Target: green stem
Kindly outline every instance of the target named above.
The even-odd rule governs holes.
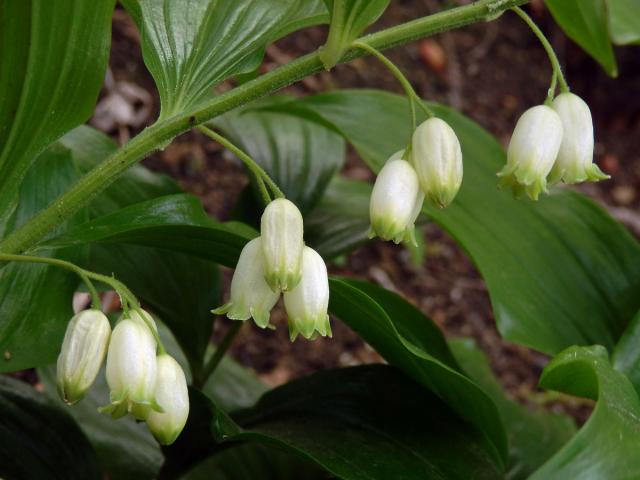
[[[213,140],[219,143],[230,151],[240,159],[255,176],[256,178],[266,183],[272,191],[276,198],[283,198],[285,197],[283,193],[276,184],[262,167],[246,153],[232,143],[227,139],[213,130],[201,124],[197,129]],[[269,194],[264,189],[263,196],[267,205],[271,200]],[[265,188],[263,183],[261,188]]]
[[[92,308],[97,309],[101,309],[101,304],[99,295],[93,284],[89,278],[91,273],[70,262],[58,259],[52,258],[33,256],[6,254],[0,253],[0,262],[21,262],[47,264],[69,270],[78,275],[86,285],[92,300]]]
[[[131,291],[121,282],[112,277],[100,274],[86,270],[70,262],[54,258],[34,256],[9,254],[0,253],[0,262],[21,262],[47,264],[68,270],[74,272],[84,280],[90,292],[92,299],[92,307],[96,309],[101,309],[100,299],[98,294],[90,279],[104,283],[112,287],[120,296],[124,311],[129,306],[139,314],[149,329],[156,340],[160,354],[165,353],[165,348],[158,334],[141,310],[139,303]]]
[[[323,69],[318,52],[314,52],[293,61],[253,80],[241,85],[191,109],[162,120],[147,128],[89,172],[67,191],[53,201],[50,205],[4,239],[0,244],[0,251],[8,253],[22,253],[32,248],[54,228],[92,200],[133,164],[169,142],[177,135],[228,111],[276,91]],[[447,10],[421,18],[358,39],[375,49],[382,50],[476,22],[496,18],[502,12],[515,6],[527,3],[528,0],[480,0],[471,4]],[[346,62],[365,55],[364,50],[353,48],[344,54],[340,62]]]
[[[213,354],[204,367],[202,376],[199,382],[199,387],[204,386],[209,378],[215,371],[227,351],[243,325],[245,321],[233,321],[231,326],[215,350]]]
[[[408,80],[400,70],[390,59],[374,48],[360,41],[354,41],[352,46],[366,51],[378,59],[389,70],[402,86],[409,102],[411,133],[411,135],[417,126],[416,122],[415,99],[417,96],[413,88]]]
[[[555,93],[555,79],[559,80],[561,91],[565,93],[570,91],[569,87],[564,76],[557,56],[550,43],[540,29],[529,16],[529,15],[520,8],[516,6],[511,9],[523,20],[524,20],[539,40],[544,48],[547,54],[553,69],[554,74],[551,81],[550,92],[548,96],[552,100]]]

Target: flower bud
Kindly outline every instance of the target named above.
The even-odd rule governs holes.
[[[266,328],[269,324],[271,310],[277,302],[280,294],[271,290],[265,279],[262,241],[259,237],[247,243],[241,253],[232,279],[230,291],[230,302],[212,311],[212,313],[221,315],[226,313],[228,318],[235,320],[246,320],[252,317],[257,325],[262,328]]]
[[[462,182],[463,172],[462,154],[459,141],[453,129],[444,121],[438,118],[430,118],[417,127],[412,137],[412,161],[418,177],[421,188],[427,199],[433,206],[444,208],[452,202],[460,188]]]
[[[511,186],[518,197],[525,193],[532,199],[537,200],[540,192],[547,191],[547,177],[557,157],[563,137],[563,126],[559,115],[550,107],[540,104],[525,111],[516,124],[507,152],[507,164],[497,175],[501,177],[500,186]]]
[[[151,411],[145,421],[158,442],[163,445],[169,445],[173,443],[185,426],[189,412],[189,399],[186,379],[183,370],[173,357],[167,354],[157,356],[157,371],[155,391],[155,399],[164,412]]]
[[[554,183],[561,180],[567,183],[575,183],[585,181],[596,181],[609,178],[609,176],[603,173],[593,162],[594,139],[592,117],[588,105],[579,97],[571,93],[562,93],[556,97],[552,104],[552,108],[559,114],[563,127],[563,135],[558,155],[549,177],[549,182]]]
[[[290,201],[282,197],[273,201],[266,207],[261,219],[261,233],[265,267],[265,279],[273,291],[286,291],[295,287],[300,282],[301,272],[302,249],[304,245],[303,238],[303,218],[297,207]]]
[[[295,340],[298,334],[302,334],[306,339],[312,339],[318,334],[331,337],[332,334],[328,317],[329,288],[327,270],[323,259],[314,249],[305,246],[303,251],[302,266],[302,279],[294,289],[284,293],[284,302],[286,311],[289,318],[289,330],[291,341]]]
[[[111,413],[114,418],[119,418],[130,412],[139,420],[145,420],[152,408],[158,410],[155,400],[156,367],[156,341],[148,327],[138,321],[128,317],[119,321],[113,332],[107,355],[106,377],[110,390],[110,405],[103,407],[101,411]]]
[[[380,171],[375,181],[370,200],[370,219],[371,223],[370,238],[378,236],[385,240],[392,240],[396,243],[403,241],[415,241],[414,234],[414,223],[421,209],[424,198],[424,194],[420,190],[417,174],[411,164],[401,158],[405,151],[400,151],[391,156]]]
[[[100,310],[90,309],[78,313],[69,322],[64,338],[60,354],[57,361],[57,385],[60,396],[69,405],[74,404],[84,396],[93,383],[101,367],[108,346],[111,329],[108,319]]]

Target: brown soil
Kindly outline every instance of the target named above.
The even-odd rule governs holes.
[[[506,14],[498,21],[469,27],[391,50],[388,55],[405,72],[422,97],[451,105],[471,116],[505,144],[518,117],[526,108],[544,100],[550,74],[547,59],[535,37],[515,15]],[[401,293],[434,320],[450,336],[473,336],[490,358],[492,366],[508,390],[521,400],[530,400],[546,358],[535,352],[503,341],[496,330],[485,285],[465,254],[435,225],[425,227],[427,259],[423,266],[415,268],[404,249],[377,241],[349,255],[345,266],[330,266],[331,271],[366,278]],[[560,56],[574,91],[591,105],[597,131],[597,161],[614,177],[613,181],[582,187],[638,232],[640,221],[634,212],[639,203],[640,165],[640,46],[619,49],[620,79],[610,80],[591,59],[563,35],[539,1],[533,7],[533,16],[548,35]],[[242,363],[254,368],[267,382],[274,385],[319,369],[381,360],[378,356],[341,322],[333,320],[334,338],[289,343],[282,311],[275,313],[278,330],[273,332],[251,327],[243,328],[231,352]],[[247,182],[243,170],[234,159],[196,133],[177,138],[167,149],[144,162],[150,168],[172,174],[186,190],[200,196],[211,215],[226,219],[239,193],[238,182]],[[138,35],[126,13],[118,9],[114,23],[114,36],[110,67],[117,84],[132,84],[151,94],[148,99],[134,102],[138,111],[148,107],[150,113],[140,123],[110,126],[110,133],[122,142],[153,120],[159,108],[153,81],[141,61]],[[291,94],[304,95],[337,88],[377,88],[402,93],[394,78],[373,59],[366,58],[336,68],[334,72],[318,74],[288,89]],[[319,26],[293,35],[268,49],[264,69],[271,69],[321,45],[327,31]],[[376,28],[393,25],[439,10],[442,3],[435,0],[395,0]],[[371,178],[364,164],[351,152],[346,171],[349,176]],[[229,325],[225,318],[216,323],[215,339],[219,339]],[[581,420],[589,409],[572,407],[568,409]]]

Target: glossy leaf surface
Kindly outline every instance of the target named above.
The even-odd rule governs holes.
[[[472,423],[487,436],[491,445],[488,449],[499,458],[506,458],[506,438],[499,414],[493,402],[482,389],[460,372],[440,330],[417,309],[397,295],[382,288],[363,281],[332,278],[330,282],[331,293],[329,310],[348,325],[389,362],[436,394],[460,416]]]
[[[640,305],[640,246],[625,229],[585,196],[567,189],[557,189],[536,203],[514,199],[509,192],[497,190],[497,173],[506,161],[504,151],[489,134],[472,121],[445,107],[433,106],[436,114],[450,124],[459,138],[462,146],[465,172],[461,190],[452,205],[444,209],[425,208],[424,212],[447,231],[467,251],[486,281],[499,329],[505,338],[547,353],[554,353],[574,344],[586,345],[600,343],[611,349]],[[323,94],[296,101],[290,113],[328,121],[345,135],[372,169],[376,172],[391,154],[401,148],[408,135],[405,100],[398,96],[376,91],[357,90]],[[287,111],[287,106],[279,106],[280,111]]]
[[[437,398],[392,367],[371,365],[320,372],[275,389],[264,395],[255,407],[235,415],[233,420],[217,412],[213,425],[214,433],[224,441],[250,440],[280,446],[318,464],[337,477],[345,479],[385,479],[394,478],[413,479],[436,478],[459,479],[495,479],[499,472],[482,446],[482,436],[468,424],[459,420],[454,413]]]
[[[142,33],[142,47],[145,63],[153,76],[159,91],[162,105],[161,116],[167,117],[193,106],[213,93],[213,87],[233,75],[255,69],[260,63],[265,45],[296,29],[326,20],[326,9],[319,0],[310,0],[303,2],[296,0],[239,0],[235,1],[213,0],[125,0],[123,3],[133,17]]]
[[[609,33],[609,21],[607,11],[607,4],[605,0],[544,0],[556,21],[570,38],[578,44],[598,62],[609,75],[617,76],[617,68]]]
[[[13,480],[47,479],[74,480],[97,480],[101,478],[98,468],[95,454],[86,438],[69,416],[42,394],[37,392],[32,386],[4,375],[0,375],[0,477]]]
[[[557,480],[570,478],[617,479],[628,479],[640,477],[640,458],[637,454],[640,448],[640,400],[630,381],[621,373],[617,372],[611,367],[606,350],[600,346],[591,347],[571,347],[562,352],[547,365],[541,377],[540,384],[543,388],[558,390],[572,395],[598,400],[595,409],[587,422],[568,444],[531,476],[532,480]]]
[[[607,3],[609,18],[610,34],[614,43],[618,45],[624,45],[632,43],[638,43],[640,40],[640,4],[635,0],[612,0]]]
[[[95,3],[76,0],[42,1],[22,0],[0,2],[0,90],[2,97],[0,104],[0,218],[4,217],[11,208],[21,181],[29,168],[41,152],[63,134],[88,119],[93,112],[107,64],[111,35],[111,16],[115,1],[107,0]]]
[[[572,437],[576,430],[573,420],[569,416],[547,412],[539,408],[535,409],[523,405],[509,397],[492,371],[487,358],[471,339],[453,339],[449,344],[457,360],[468,375],[488,393],[497,405],[508,435],[509,443],[509,461],[505,476],[507,480],[525,479],[554,454]]]
[[[282,190],[288,199],[295,203],[304,215],[311,210],[321,198],[329,182],[345,161],[345,143],[342,136],[314,122],[275,112],[250,110],[248,111],[233,112],[215,120],[214,124],[222,130],[228,138],[261,165]]]

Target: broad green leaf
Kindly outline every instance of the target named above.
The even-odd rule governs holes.
[[[609,33],[607,6],[605,0],[544,0],[557,23],[561,26],[565,33],[596,60],[610,76],[617,76],[617,68]]]
[[[108,58],[111,30],[111,17],[115,0],[107,0],[94,3],[77,0],[36,1],[32,0],[0,1],[0,90],[2,98],[0,102],[0,218],[4,218],[13,206],[20,183],[29,168],[40,153],[60,136],[90,118],[103,80]]]
[[[638,43],[640,40],[640,5],[637,0],[609,0],[607,6],[609,17],[609,25],[611,37],[613,42],[618,45],[624,45],[632,43]]]
[[[70,480],[81,480],[100,479],[95,453],[87,440],[72,419],[31,386],[7,376],[0,375],[0,477],[9,480],[51,479]]]
[[[482,435],[470,425],[462,421],[439,399],[392,367],[380,365],[371,365],[320,372],[277,388],[264,395],[255,407],[228,418],[213,406],[214,415],[213,430],[218,439],[225,441],[251,441],[279,446],[316,463],[335,476],[346,480],[363,479],[370,480],[442,478],[451,479],[496,479],[500,473],[484,449]]]
[[[444,209],[425,208],[424,212],[453,236],[468,253],[486,281],[499,330],[506,339],[552,354],[574,344],[585,345],[599,343],[611,350],[632,317],[640,308],[640,246],[623,227],[585,196],[568,189],[557,189],[537,202],[514,199],[509,192],[497,190],[497,173],[506,161],[504,151],[492,137],[475,123],[450,109],[434,105],[435,113],[450,124],[458,136],[462,146],[465,172],[461,190],[452,205]],[[375,172],[391,154],[401,148],[409,133],[406,118],[406,100],[401,97],[377,91],[358,90],[323,94],[296,101],[292,110],[280,105],[280,110],[301,116],[310,111],[308,118],[320,117],[340,130]]]
[[[191,107],[212,94],[213,87],[235,74],[251,71],[259,65],[266,45],[293,30],[325,20],[325,9],[319,0],[300,2],[296,0],[238,0],[234,1],[212,0],[123,0],[124,4],[136,22],[142,34],[142,49],[145,63],[155,80],[161,99],[161,117],[165,118]]]
[[[246,443],[228,449],[207,459],[180,477],[181,480],[284,480],[324,480],[329,478],[327,473],[310,463],[277,448],[253,443]]]
[[[318,204],[305,218],[305,240],[311,247],[315,249],[325,258],[331,258],[348,251],[368,241],[369,221],[369,200],[372,188],[370,184],[366,182],[339,177],[335,177],[329,184]]]
[[[633,319],[628,326],[615,348],[612,355],[612,363],[615,369],[625,374],[629,379],[640,394],[640,348],[638,348],[640,344],[640,311]]]
[[[231,267],[235,266],[240,253],[245,243],[256,235],[253,230],[241,224],[229,223],[221,224],[207,217],[199,200],[195,197],[184,194],[162,197],[131,205],[113,213],[90,221],[47,242],[47,246],[72,246],[93,243],[127,243],[186,253]]]
[[[75,274],[57,267],[39,264],[12,262],[0,268],[0,351],[4,358],[0,362],[0,371],[14,371],[46,364],[54,360],[59,352],[67,323],[72,317],[72,296],[80,281]],[[19,203],[8,222],[9,231],[20,226],[77,180],[78,173],[67,149],[54,145],[41,155],[25,177],[19,192]],[[41,250],[40,255],[75,262],[81,261],[86,252],[83,248]],[[68,222],[69,226],[80,223],[84,216],[82,212]],[[61,225],[58,230],[64,229],[67,225]]]
[[[330,28],[326,44],[319,51],[320,57],[327,70],[331,69],[339,60],[355,39],[360,36],[363,31],[380,17],[389,4],[391,0],[324,0],[330,13]]]
[[[436,394],[461,417],[472,423],[485,434],[492,445],[487,447],[496,458],[506,458],[507,445],[505,432],[496,406],[486,393],[472,381],[460,372],[440,330],[418,310],[400,297],[382,288],[363,281],[338,279],[332,278],[330,282],[330,311],[347,324],[390,363]]]
[[[497,406],[508,434],[509,444],[509,461],[505,478],[509,480],[525,479],[563,446],[577,430],[573,421],[569,416],[547,412],[541,409],[528,408],[509,397],[491,370],[488,360],[472,339],[459,338],[448,342],[457,360],[467,374],[491,396]]]
[[[342,136],[316,123],[281,113],[257,110],[245,110],[237,112],[232,112],[216,119],[213,123],[219,128],[238,146],[262,166],[290,200],[294,202],[304,214],[311,210],[322,196],[329,182],[344,163],[345,155],[345,143]]]
[[[606,350],[602,346],[571,347],[562,352],[545,367],[539,383],[544,388],[556,390],[573,395],[598,401],[590,418],[572,440],[530,477],[533,480],[594,479],[627,479],[640,478],[640,401],[637,394],[628,378],[611,367]]]
[[[179,193],[183,192],[175,181],[166,175],[150,171],[141,165],[137,164],[128,169],[111,185],[89,204],[89,216],[93,218],[108,214],[126,206],[161,196]],[[84,125],[76,128],[61,138],[60,143],[72,151],[73,159],[81,173],[85,174],[117,150],[118,146],[113,140],[104,134],[88,126]]]

